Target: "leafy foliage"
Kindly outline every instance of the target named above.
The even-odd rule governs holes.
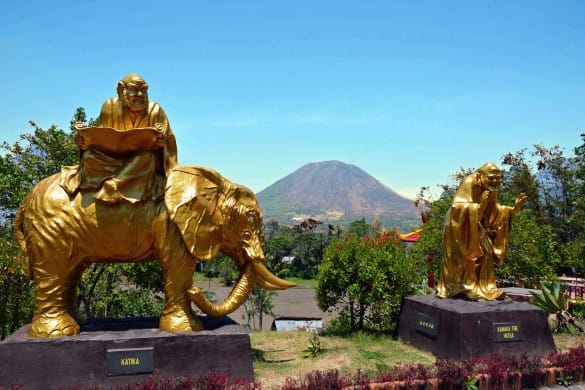
[[[336,370],[308,372],[304,377],[296,379],[288,377],[284,386],[279,388],[290,390],[362,388],[394,388],[398,389],[423,388],[461,388],[466,389],[489,388],[538,388],[558,384],[569,386],[578,375],[581,379],[585,364],[584,348],[581,346],[565,352],[557,352],[542,356],[534,355],[506,355],[494,354],[486,357],[466,360],[444,359],[437,359],[435,363],[430,365],[416,364],[404,364],[386,368],[376,373],[364,373],[360,370],[354,375],[341,373]],[[543,374],[550,368],[559,370],[556,376],[549,377]]]
[[[21,255],[19,249],[13,241],[1,240],[0,243],[0,340],[2,340],[26,323],[31,321],[33,309],[33,304],[32,283],[28,278],[24,269]]]
[[[273,315],[272,311],[274,307],[272,299],[277,293],[274,291],[269,291],[256,286],[255,286],[244,304],[244,312],[241,318],[246,320],[248,329],[256,329],[256,317],[258,320],[258,328],[262,331],[263,323],[263,315],[266,314]]]
[[[553,282],[551,283],[540,283],[540,289],[542,294],[531,292],[535,304],[549,314],[554,315],[554,322],[555,324],[553,330],[556,333],[560,332],[564,329],[568,331],[572,330],[569,325],[584,333],[585,329],[584,326],[577,321],[569,312],[569,302],[566,297],[561,285],[557,282]]]
[[[141,269],[128,264],[97,264],[93,267],[90,267],[79,284],[79,308],[86,318],[116,318],[150,316],[159,316],[163,306],[162,294],[158,294],[151,288],[137,286],[129,281],[128,275],[134,275],[133,269]]]
[[[31,125],[34,129],[33,133],[25,133],[20,136],[20,140],[11,145],[5,142],[2,145],[2,154],[0,158],[0,212],[11,222],[16,210],[28,192],[38,181],[59,171],[61,166],[77,164],[79,156],[78,147],[74,144],[72,133],[61,130],[54,125],[45,131],[30,120]]]
[[[307,339],[306,346],[307,348],[303,351],[304,353],[304,357],[307,358],[314,358],[316,357],[322,352],[321,341],[316,333],[312,333],[308,340]]]
[[[408,256],[413,261],[422,261],[430,259],[431,264],[426,267],[433,267],[428,270],[434,273],[438,278],[440,265],[442,254],[442,245],[443,223],[444,218],[450,206],[453,195],[445,191],[437,201],[429,201],[429,209],[425,210],[426,216],[426,222],[424,223],[422,233],[419,239],[409,252]]]
[[[235,280],[238,276],[238,270],[231,258],[221,252],[216,259],[202,263],[202,272],[207,278],[211,278],[220,277],[225,287],[226,286],[231,286]]]
[[[348,388],[354,381],[350,375],[344,375],[335,369],[336,370],[318,371],[314,371],[306,374],[304,378],[287,378],[284,387],[283,385],[280,390],[328,389],[334,390]]]
[[[285,277],[289,276],[307,279],[311,279],[315,277],[317,273],[318,267],[321,261],[324,248],[332,238],[334,229],[332,226],[325,232],[318,228],[321,222],[310,219],[301,222],[293,227],[281,226],[277,221],[273,220],[268,221],[265,226],[266,232],[266,239],[265,253],[268,265],[274,273],[280,277]]]
[[[513,227],[511,231],[509,252],[504,263],[497,268],[496,273],[499,279],[513,280],[522,283],[525,287],[536,288],[541,279],[550,279],[555,277],[557,269],[560,263],[560,258],[556,242],[550,225],[540,225],[527,213],[520,213],[514,216]]]
[[[316,296],[319,307],[325,311],[336,311],[339,315],[337,323],[343,331],[353,331],[369,329],[380,331],[390,331],[394,327],[398,317],[402,298],[414,292],[414,285],[420,275],[421,268],[407,260],[396,236],[388,232],[374,237],[367,236],[362,238],[352,235],[348,235],[340,239],[334,239],[325,250],[323,259],[317,278]]]
[[[128,384],[121,387],[117,385],[117,388],[128,390],[150,390],[159,389],[172,390],[195,389],[218,390],[251,390],[259,388],[258,384],[251,379],[247,378],[231,378],[226,374],[219,372],[210,372],[203,374],[189,376],[173,377],[163,376],[157,371],[146,379],[133,384]]]

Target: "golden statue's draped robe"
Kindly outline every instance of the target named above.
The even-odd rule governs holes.
[[[123,109],[121,101],[117,98],[111,98],[104,103],[100,115],[99,127],[108,127],[123,131],[131,131],[138,128],[161,127],[166,137],[164,147],[154,150],[144,150],[129,154],[107,154],[95,148],[91,148],[81,152],[80,165],[62,168],[61,186],[71,195],[75,194],[78,190],[85,191],[95,191],[96,200],[107,203],[115,203],[121,201],[135,203],[143,200],[158,199],[162,197],[164,193],[165,178],[171,168],[177,165],[177,150],[176,141],[168,122],[168,118],[158,103],[154,102],[149,102],[147,110],[140,113],[133,119],[127,111]]]
[[[444,221],[443,244],[443,254],[440,277],[437,287],[437,297],[446,298],[457,296],[464,296],[476,300],[492,300],[505,298],[505,294],[496,288],[496,284],[494,272],[494,264],[501,264],[506,256],[512,217],[512,208],[497,204],[497,191],[491,191],[485,209],[481,210],[480,203],[483,190],[480,184],[479,173],[475,173],[466,177],[457,192]]]

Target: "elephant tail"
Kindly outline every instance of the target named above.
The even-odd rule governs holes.
[[[32,279],[32,275],[28,259],[27,252],[27,248],[26,241],[24,233],[24,218],[26,211],[26,204],[28,203],[25,199],[20,205],[17,211],[14,222],[13,227],[13,233],[16,241],[21,248],[22,252],[22,259],[25,271],[26,271],[28,276]]]

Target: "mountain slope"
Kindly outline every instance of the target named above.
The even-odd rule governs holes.
[[[412,201],[397,194],[357,166],[337,161],[326,161],[307,164],[258,193],[258,199],[265,215],[265,220],[274,219],[282,223],[289,224],[304,218],[311,217],[327,222],[350,222],[357,219],[364,218],[370,222],[378,219],[386,224],[401,225],[411,225],[420,220],[419,213]]]

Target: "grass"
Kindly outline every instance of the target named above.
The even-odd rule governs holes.
[[[355,374],[359,370],[368,374],[374,374],[400,364],[412,363],[431,364],[435,362],[434,356],[398,341],[389,336],[377,336],[361,333],[348,337],[320,336],[322,351],[314,358],[303,358],[303,352],[307,347],[306,343],[310,337],[309,333],[300,331],[280,332],[270,332],[252,331],[250,334],[252,347],[254,354],[254,371],[256,380],[261,383],[264,389],[272,389],[282,387],[287,377],[296,378],[303,377],[306,373],[317,370],[337,369],[343,373]],[[564,351],[585,343],[585,335],[567,334],[554,335],[555,343],[559,349]]]
[[[558,334],[554,334],[553,336],[555,343],[556,347],[562,351],[566,351],[570,349],[570,348],[574,348],[580,345],[585,344],[585,334],[577,334],[562,333]]]
[[[290,282],[297,284],[297,288],[309,288],[314,289],[317,287],[317,283],[316,279],[309,279],[311,280],[292,277],[286,277],[286,280]]]
[[[428,364],[433,363],[435,359],[432,355],[416,349],[391,338],[387,336],[375,336],[360,333],[350,337],[320,336],[322,351],[314,358],[303,358],[303,351],[307,348],[306,343],[310,337],[308,332],[290,331],[285,334],[281,332],[251,332],[250,337],[256,359],[254,363],[255,378],[262,383],[263,388],[270,389],[277,388],[282,385],[287,377],[298,378],[311,371],[318,370],[338,369],[342,372],[354,374],[359,370],[373,374],[398,364],[406,362],[414,362]]]

